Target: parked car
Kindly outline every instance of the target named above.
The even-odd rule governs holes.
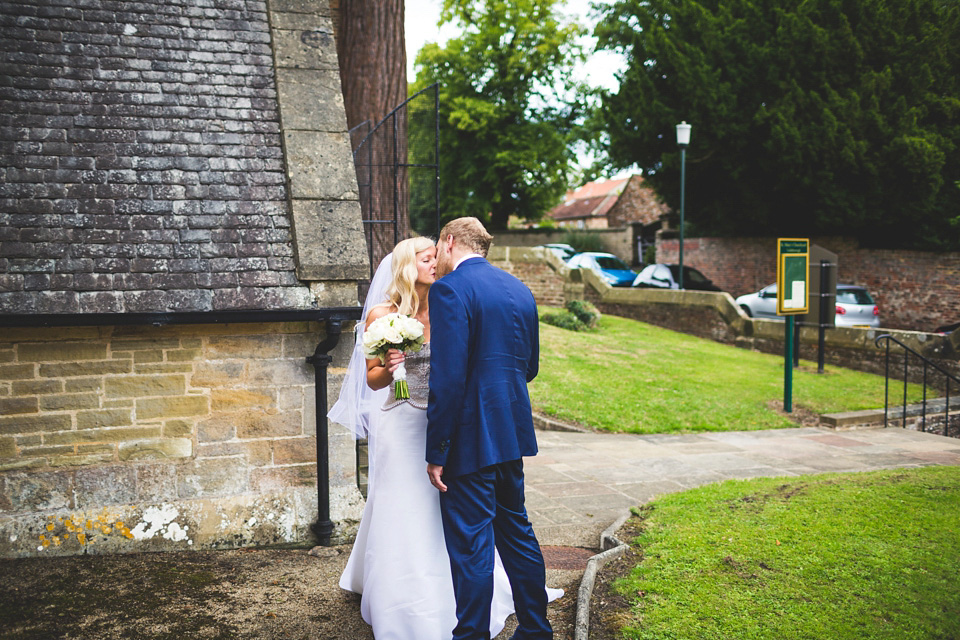
[[[956,322],[950,324],[942,325],[934,329],[934,333],[942,334],[945,335],[949,334],[958,329],[960,329],[960,322]]]
[[[776,312],[776,306],[777,288],[776,284],[771,284],[754,293],[747,294],[740,296],[735,299],[736,303],[749,317],[782,320],[783,316],[778,316]]]
[[[866,288],[861,286],[846,284],[837,284],[835,327],[863,327],[876,328],[880,326],[879,308]],[[771,284],[754,293],[744,295],[736,298],[736,302],[747,315],[752,317],[782,320],[783,316],[776,315],[776,305],[777,289],[776,284]]]
[[[637,287],[679,289],[679,279],[680,269],[678,264],[653,263],[643,268],[633,281],[632,286]],[[707,291],[722,291],[715,284],[695,268],[684,265],[683,271],[684,277],[684,289]]]
[[[880,327],[880,312],[872,297],[865,287],[850,285],[838,285],[837,290],[835,326],[854,326],[874,328]]]
[[[619,287],[630,287],[637,275],[622,259],[610,253],[594,252],[577,253],[566,262],[570,268],[579,268],[592,269],[606,282],[612,286]]]
[[[570,245],[562,243],[547,243],[549,244],[538,245],[538,247],[548,249],[554,253],[558,257],[565,262],[578,252]]]

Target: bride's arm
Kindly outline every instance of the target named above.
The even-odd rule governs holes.
[[[378,390],[389,386],[393,372],[404,359],[404,354],[398,350],[390,349],[386,357],[386,363],[382,364],[378,358],[366,359],[367,369],[366,373],[367,385],[374,390]],[[373,308],[368,315],[365,330],[370,326],[373,321],[390,312],[391,308],[385,305]]]

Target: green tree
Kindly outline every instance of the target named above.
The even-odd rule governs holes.
[[[629,60],[617,92],[604,95],[600,116],[609,135],[609,158],[616,167],[639,163],[663,198],[676,208],[679,198],[679,155],[673,126],[683,120],[694,125],[687,155],[686,211],[701,234],[792,235],[848,234],[875,246],[960,249],[960,191],[949,187],[960,177],[960,3],[950,0],[620,0],[607,7],[596,30],[600,47],[625,52]]]
[[[510,214],[533,220],[559,202],[568,185],[567,178],[573,158],[569,145],[577,119],[582,116],[577,87],[570,79],[570,70],[582,54],[575,40],[583,29],[575,24],[562,24],[556,10],[557,0],[444,0],[441,22],[455,22],[463,29],[460,37],[452,39],[443,47],[433,43],[425,45],[417,55],[415,91],[440,82],[440,208],[444,219],[470,214],[486,221],[492,229],[505,228]]]

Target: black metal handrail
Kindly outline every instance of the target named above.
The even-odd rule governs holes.
[[[439,193],[439,83],[434,83],[411,96],[395,107],[377,123],[367,120],[350,129],[362,216],[372,277],[381,259],[403,238],[403,211],[411,224],[412,196],[415,182],[423,188],[430,186],[428,197],[424,197],[418,210],[431,213],[436,223],[436,234],[440,232]],[[429,115],[429,136],[422,138],[416,135],[411,121],[417,118],[416,114]],[[409,173],[411,169],[431,171],[418,171],[417,175],[429,176],[421,182],[414,181]],[[366,287],[360,286],[361,301],[366,293]],[[392,239],[389,233],[389,225],[393,228]],[[427,102],[432,97],[432,107]]]
[[[923,398],[921,404],[921,431],[926,432],[928,371],[928,367],[943,375],[946,382],[944,408],[944,435],[949,435],[950,417],[950,386],[952,381],[960,387],[960,379],[939,366],[934,362],[889,334],[882,334],[875,339],[875,344],[879,349],[881,341],[885,341],[885,388],[884,427],[888,426],[890,367],[890,346],[891,342],[902,348],[904,354],[902,420],[901,426],[906,427],[907,408],[908,365],[910,354],[914,355],[922,364],[922,380]]]

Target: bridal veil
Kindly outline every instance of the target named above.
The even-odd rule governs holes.
[[[373,307],[386,301],[386,292],[392,277],[392,252],[382,260],[371,282],[364,304],[360,321],[356,325],[354,347],[341,388],[338,399],[327,415],[329,419],[348,428],[357,439],[370,438],[374,427],[375,418],[386,398],[389,387],[375,391],[368,386],[366,380],[366,358],[361,349],[362,344],[361,340],[369,312]]]

